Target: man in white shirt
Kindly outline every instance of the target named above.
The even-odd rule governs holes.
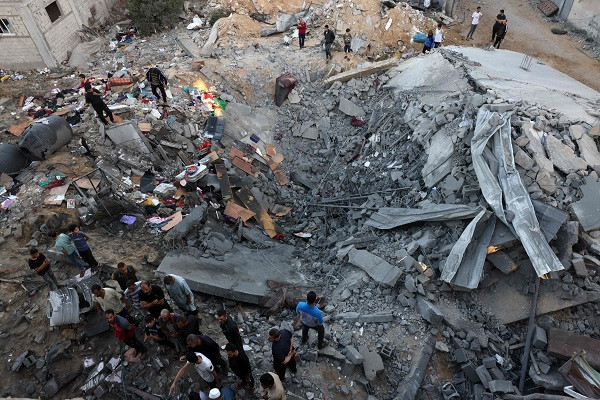
[[[434,47],[437,48],[441,47],[441,43],[443,40],[443,33],[444,33],[443,29],[443,25],[440,21],[437,26],[434,37]]]
[[[472,37],[476,29],[480,19],[482,17],[481,8],[479,5],[476,10],[472,15],[472,21],[470,29],[467,35],[466,36],[466,40],[473,39]]]
[[[180,358],[180,361],[186,361],[186,364],[180,369],[175,378],[173,383],[170,388],[170,394],[173,394],[176,388],[176,385],[183,373],[193,364],[202,379],[208,384],[210,388],[221,387],[220,378],[214,369],[213,365],[209,359],[201,353],[198,352],[188,351],[185,356]]]

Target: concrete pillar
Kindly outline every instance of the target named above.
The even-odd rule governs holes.
[[[35,44],[42,59],[48,68],[54,68],[58,66],[58,62],[52,53],[50,48],[44,36],[40,30],[30,9],[26,5],[20,8],[20,15],[24,24],[28,31],[30,36]]]
[[[558,15],[560,18],[567,19],[573,6],[574,0],[563,0],[561,5],[559,6],[559,10]]]
[[[74,0],[68,0],[69,6],[70,6],[78,25],[79,29],[81,29],[83,24],[83,20],[79,10],[76,6]]]

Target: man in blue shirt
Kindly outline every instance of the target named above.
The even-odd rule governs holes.
[[[88,243],[89,237],[82,232],[80,230],[79,226],[73,224],[69,226],[69,236],[75,245],[79,254],[84,261],[92,268],[96,268],[98,266],[98,262],[95,259],[92,253],[91,248]]]
[[[316,305],[318,299],[314,291],[310,291],[307,295],[307,302],[299,302],[296,308],[296,311],[300,316],[303,325],[302,332],[302,344],[307,343],[308,337],[309,329],[315,329],[318,333],[318,348],[322,349],[326,346],[324,342],[324,335],[325,331],[323,326],[324,322],[322,312]]]

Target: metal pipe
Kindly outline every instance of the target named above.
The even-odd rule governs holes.
[[[530,310],[528,326],[528,332],[523,355],[521,359],[521,369],[519,385],[519,391],[522,393],[524,390],[524,386],[528,363],[529,359],[529,355],[531,347],[533,336],[535,329],[535,317],[537,305],[540,283],[540,277],[536,275],[535,288],[535,293],[534,293],[532,305]]]

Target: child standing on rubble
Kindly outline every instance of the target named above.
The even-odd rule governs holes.
[[[424,55],[427,51],[431,51],[435,44],[434,39],[433,31],[431,29],[428,33],[428,35],[424,43],[424,46],[422,52]]]
[[[344,51],[345,53],[349,53],[352,52],[351,47],[352,36],[350,33],[350,28],[346,28],[346,32],[343,36],[344,46]],[[346,56],[344,58],[349,60],[349,58],[350,57]]]

